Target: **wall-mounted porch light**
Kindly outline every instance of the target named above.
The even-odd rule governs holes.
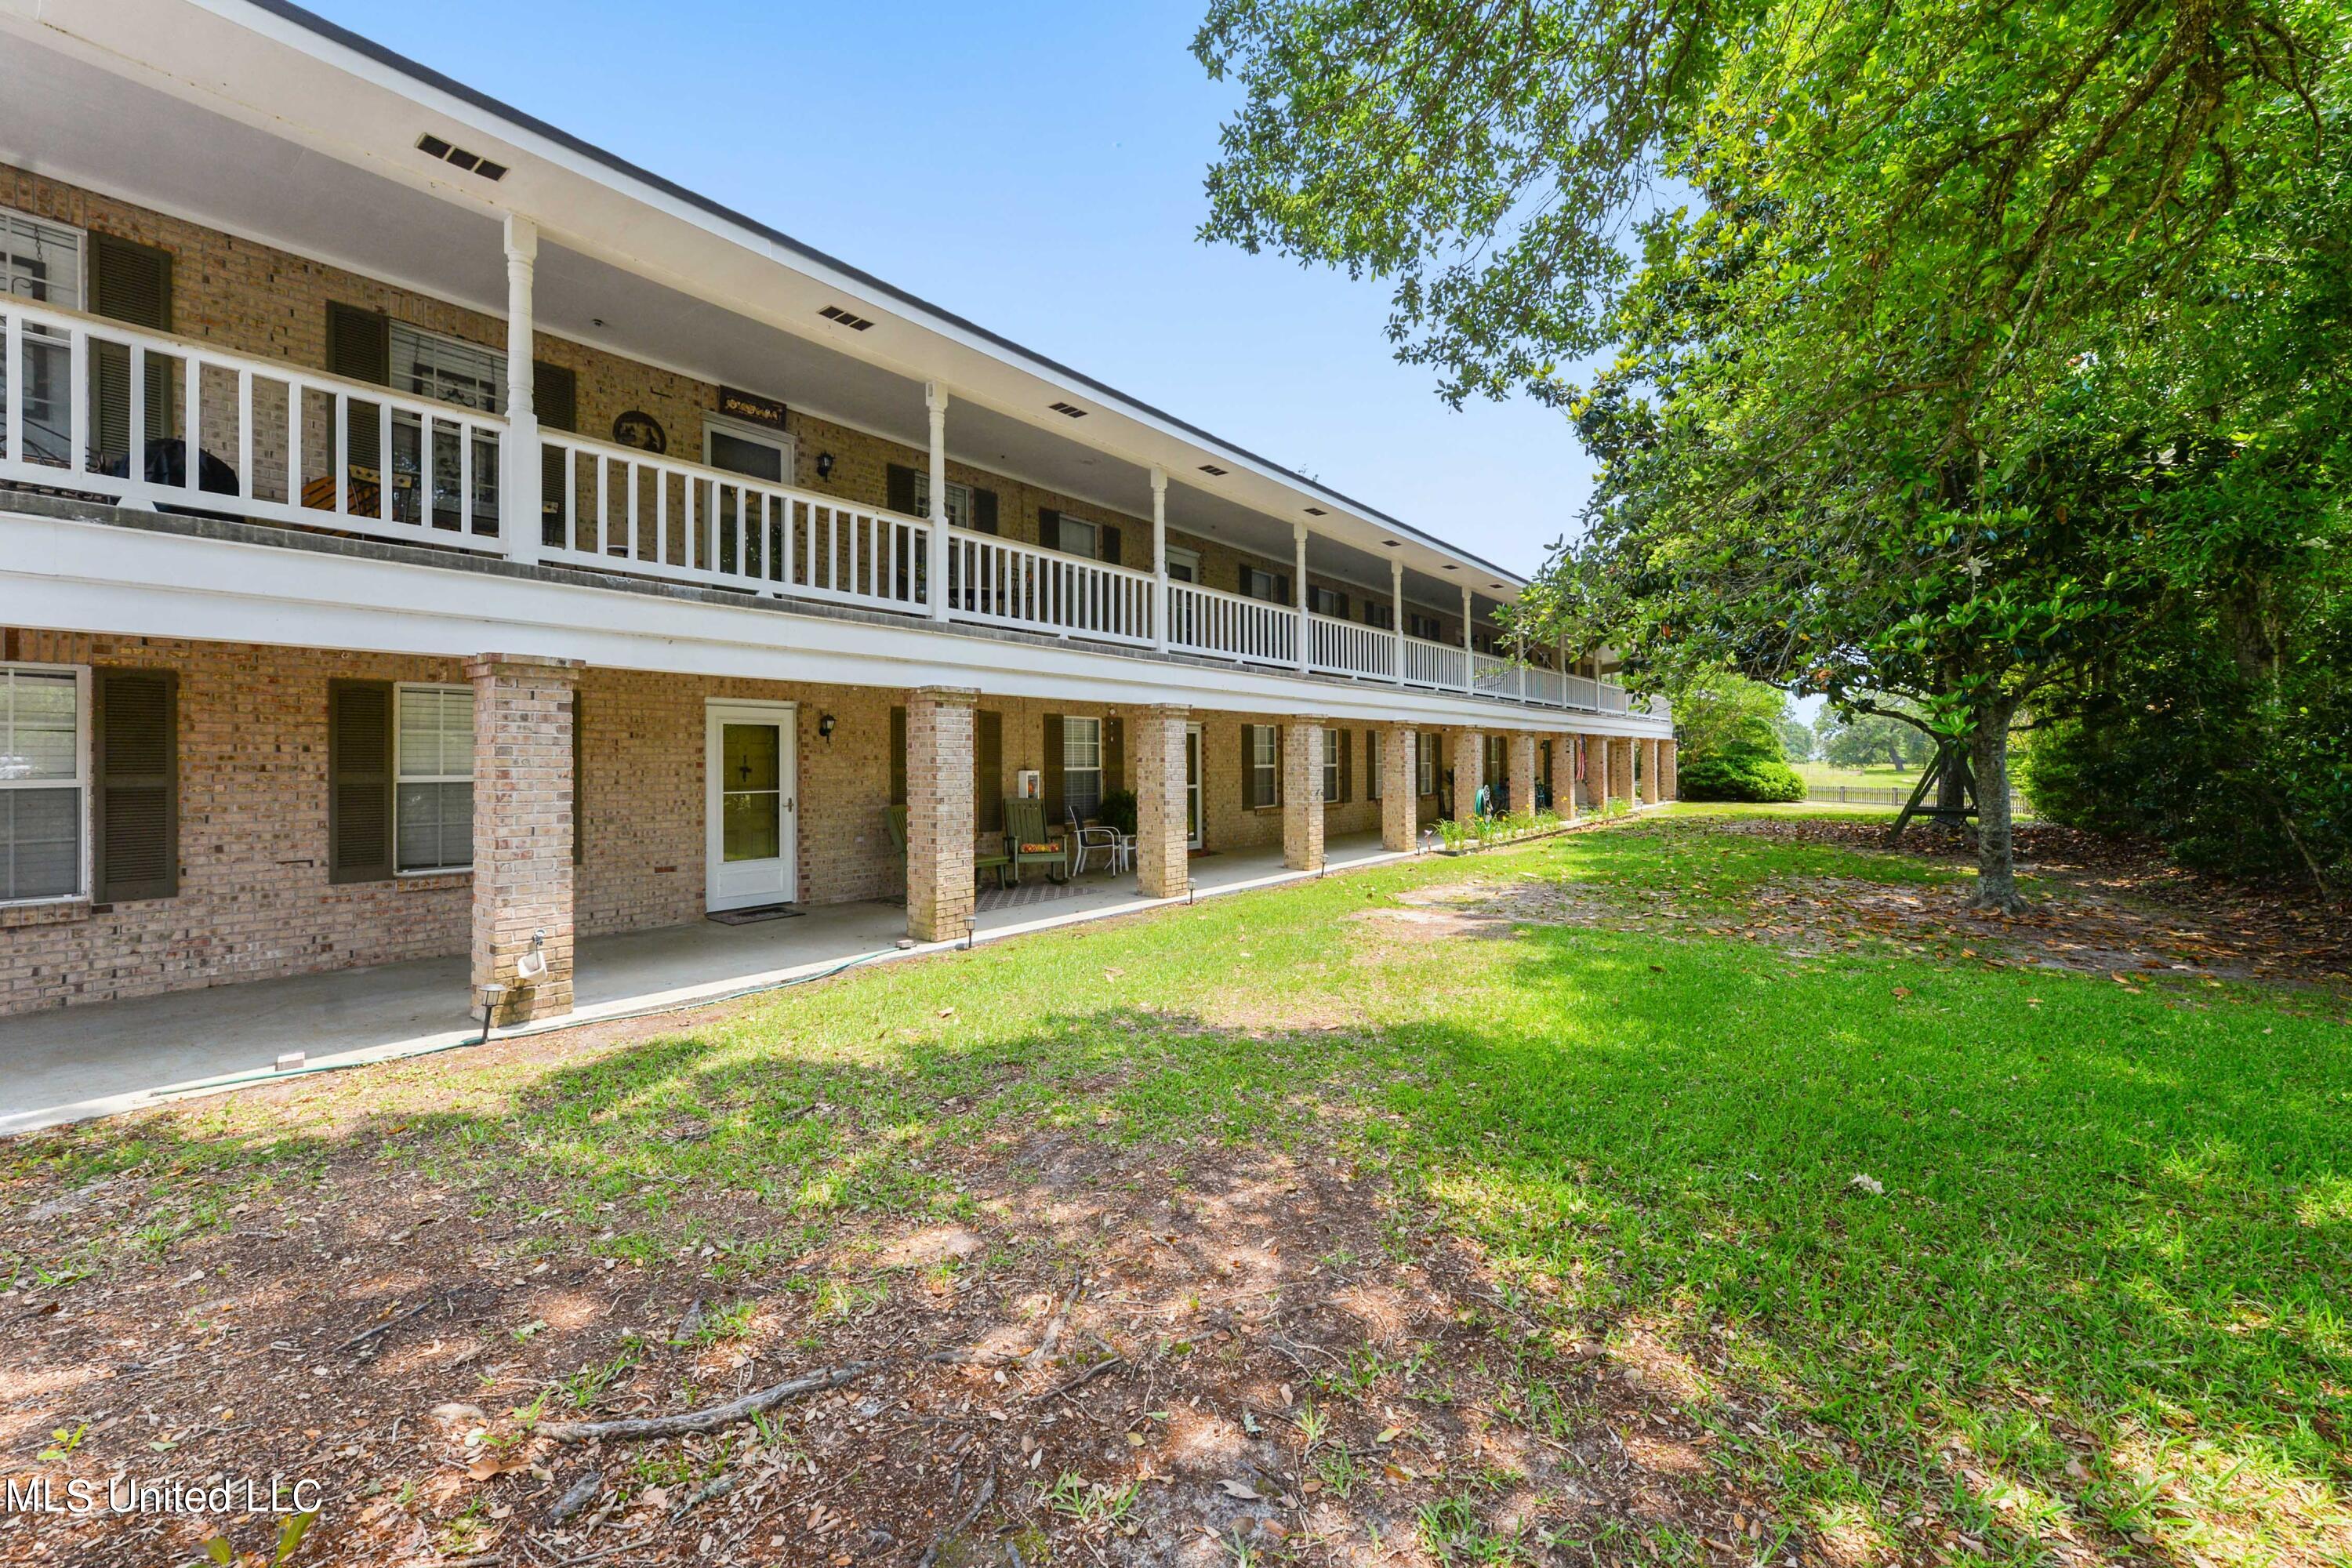
[[[820,737],[829,742],[836,726],[835,715],[827,712],[821,714],[817,726],[817,731]]]
[[[816,460],[815,468],[820,479],[830,479],[835,464],[835,457],[829,452],[820,452]]]

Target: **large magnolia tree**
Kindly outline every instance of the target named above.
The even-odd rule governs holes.
[[[1898,695],[1972,752],[1981,805],[1979,905],[2015,909],[2005,779],[2008,733],[2021,710],[2060,711],[2095,694],[2163,595],[2161,575],[2132,548],[2149,480],[2186,447],[2243,438],[2245,414],[2310,392],[2305,366],[2259,363],[2226,385],[2206,372],[2212,345],[2345,262],[2347,24],[2335,0],[2055,0],[1856,7],[1806,0],[1216,0],[1196,44],[1204,64],[1244,90],[1210,177],[1207,236],[1388,279],[1400,356],[1432,369],[1449,399],[1527,393],[1567,410],[1602,466],[1587,542],[1561,552],[1528,607],[1533,636],[1619,646],[1655,681],[1717,664],[1841,703]]]

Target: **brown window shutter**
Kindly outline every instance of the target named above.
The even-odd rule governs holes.
[[[974,779],[974,813],[976,831],[993,834],[1003,832],[1003,714],[997,710],[979,710],[975,714]]]
[[[886,509],[908,516],[914,515],[916,503],[915,493],[915,470],[909,467],[889,463],[886,468]]]
[[[1114,565],[1122,564],[1122,532],[1118,527],[1108,524],[1100,524],[1097,529],[1101,562]]]
[[[575,866],[584,864],[584,749],[583,695],[575,685],[572,697],[571,716],[571,743],[573,843],[572,859]]]
[[[391,879],[394,874],[392,717],[393,688],[390,682],[339,679],[330,680],[328,696],[329,882],[338,884]]]
[[[1044,716],[1044,734],[1042,776],[1042,790],[1045,818],[1049,827],[1062,820],[1065,809],[1064,777],[1064,721],[1062,715],[1050,713]]]
[[[381,385],[389,380],[389,319],[383,313],[330,300],[326,307],[326,369],[330,374]]]
[[[904,706],[893,705],[889,716],[889,752],[890,805],[903,805],[908,800],[907,710]]]
[[[579,433],[576,374],[568,368],[536,360],[533,364],[533,410],[541,426],[567,433]]]
[[[1045,549],[1058,550],[1061,542],[1059,531],[1061,514],[1058,510],[1040,507],[1038,515],[1037,542]]]
[[[971,525],[975,531],[993,535],[999,533],[998,494],[992,489],[975,489],[972,492]]]
[[[94,673],[93,744],[95,900],[107,903],[175,897],[177,890],[177,839],[176,672],[100,668]]]
[[[1276,593],[1275,602],[1286,606],[1295,606],[1296,603],[1290,576],[1286,574],[1277,574],[1275,578]]]
[[[1240,793],[1241,805],[1244,812],[1255,807],[1253,759],[1254,725],[1244,723],[1239,726]]]
[[[90,308],[94,313],[130,324],[163,331],[173,330],[173,257],[170,251],[94,231],[89,236]]]
[[[1339,732],[1339,804],[1352,803],[1352,751],[1353,731],[1342,728]]]
[[[170,251],[94,231],[88,236],[91,312],[134,326],[168,332],[173,323],[173,258]],[[96,449],[110,455],[129,453],[130,354],[129,346],[100,341],[93,355]],[[144,434],[149,440],[166,438],[177,426],[173,415],[180,382],[173,363],[160,357],[150,357],[144,370]]]
[[[1127,788],[1123,721],[1119,716],[1105,716],[1102,724],[1101,761],[1104,793]]]

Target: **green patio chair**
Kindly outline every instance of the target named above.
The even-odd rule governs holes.
[[[973,861],[976,884],[980,877],[992,870],[996,873],[999,888],[1008,886],[1011,874],[1011,856],[1003,852],[992,853],[979,847],[976,843]],[[904,861],[908,852],[908,808],[901,804],[887,807],[886,815],[889,834],[898,857]]]
[[[1066,879],[1062,870],[1066,865],[1066,853],[1061,842],[1048,836],[1041,800],[1008,797],[1003,801],[1006,853],[1012,860],[1013,879],[1017,885],[1024,867],[1034,864],[1049,866],[1048,879],[1056,884]]]

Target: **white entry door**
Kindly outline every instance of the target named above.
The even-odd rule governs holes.
[[[796,713],[792,703],[711,702],[707,705],[706,752],[707,803],[707,907],[713,911],[793,901],[796,898]]]
[[[1195,851],[1203,847],[1202,775],[1202,733],[1201,726],[1195,724],[1187,726],[1185,741],[1186,797],[1188,847]]]

